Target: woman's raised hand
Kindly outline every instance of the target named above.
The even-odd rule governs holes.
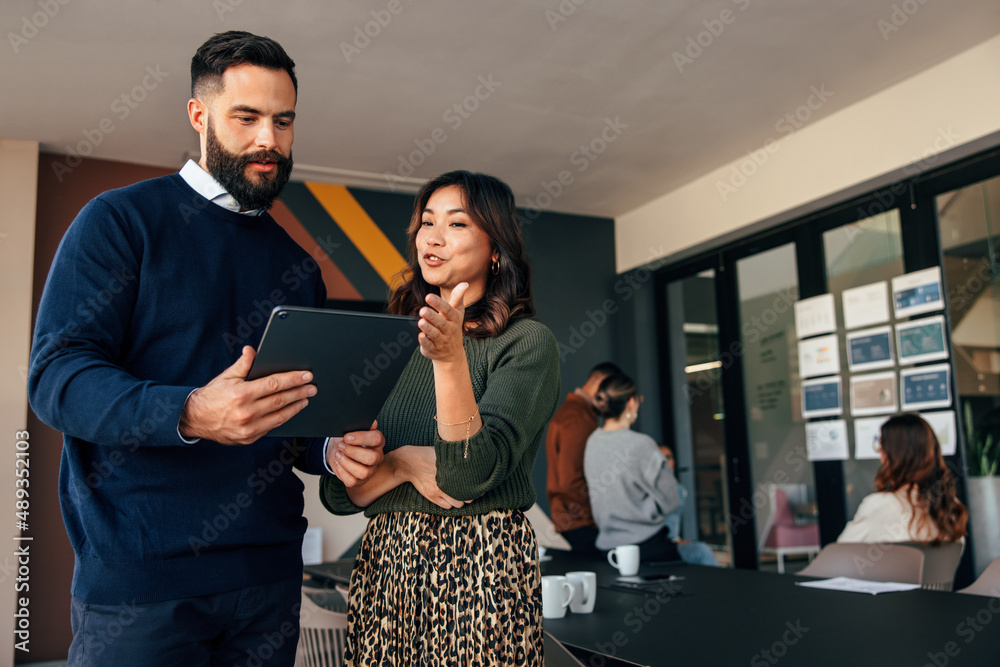
[[[437,294],[428,294],[425,299],[428,305],[420,309],[418,325],[419,330],[418,341],[422,355],[434,361],[452,362],[465,360],[463,340],[464,314],[465,310],[463,298],[470,285],[464,282],[458,284],[452,291],[449,302]]]

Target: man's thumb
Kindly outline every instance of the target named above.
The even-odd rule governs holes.
[[[240,358],[231,366],[223,372],[222,377],[231,378],[245,379],[248,375],[256,355],[255,350],[250,346],[244,346]]]

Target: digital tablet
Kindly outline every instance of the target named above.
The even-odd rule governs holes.
[[[273,309],[247,380],[252,380],[276,373],[297,370],[312,371],[317,394],[309,399],[309,404],[285,423],[269,432],[269,436],[292,437],[316,437],[339,436],[352,431],[368,430],[418,345],[417,318],[413,317],[313,308],[280,306]]]

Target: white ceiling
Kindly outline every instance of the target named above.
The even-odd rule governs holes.
[[[7,44],[0,46],[0,137],[40,141],[44,151],[66,152],[66,146],[95,143],[92,156],[178,168],[199,145],[185,115],[191,54],[211,33],[241,28],[278,39],[296,62],[300,88],[294,157],[303,177],[382,186],[417,145],[445,137],[411,176],[423,180],[456,167],[484,171],[510,182],[523,205],[546,203],[543,182],[568,181],[548,209],[614,218],[745,154],[787,131],[782,119],[806,103],[814,88],[833,94],[808,119],[809,123],[844,108],[1000,33],[1000,0],[579,0],[443,2],[439,0],[304,0],[284,2],[257,0],[118,0],[2,0],[0,23]],[[593,162],[574,151],[600,137],[608,120],[621,122],[620,133]],[[449,109],[477,91],[481,77],[500,84],[465,119]],[[168,75],[132,109],[118,99],[149,79],[147,67]],[[386,25],[348,60],[343,48],[367,27],[375,34],[374,10]],[[699,39],[707,45],[680,69],[673,56]],[[11,40],[11,31],[31,38]]]

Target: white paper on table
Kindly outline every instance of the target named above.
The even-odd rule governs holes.
[[[846,460],[850,457],[846,424],[846,420],[830,420],[828,421],[810,422],[806,424],[806,434],[807,456],[808,460],[813,461]]]
[[[956,453],[957,439],[956,416],[953,410],[946,411],[922,412],[918,414],[928,422],[938,439],[941,449],[943,455],[953,455]]]
[[[798,341],[799,369],[800,378],[807,378],[816,376],[836,374],[840,372],[839,343],[836,333],[823,336]]]
[[[863,593],[874,595],[881,593],[907,591],[921,588],[919,584],[914,584],[894,582],[876,582],[844,577],[834,577],[836,578],[806,582],[795,582],[800,586],[819,589]]]
[[[794,305],[794,309],[797,339],[836,331],[835,301],[832,294],[825,294],[797,301]]]
[[[887,280],[867,285],[844,290],[842,294],[842,302],[846,330],[864,326],[888,322],[890,317]]]
[[[879,459],[880,455],[876,448],[880,432],[881,426],[889,419],[888,415],[883,417],[863,418],[854,419],[855,443],[855,460]]]
[[[939,266],[902,275],[892,279],[892,294],[894,310],[896,319],[902,318],[923,313],[936,311],[944,309],[944,303],[941,282],[941,271]]]

